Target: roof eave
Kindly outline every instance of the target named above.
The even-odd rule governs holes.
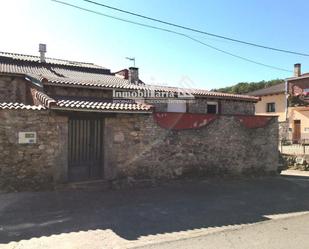
[[[152,112],[152,110],[147,110],[141,111],[135,110],[137,111],[131,110],[103,110],[91,109],[87,109],[69,108],[65,107],[51,106],[50,108],[51,110],[66,111],[84,112],[88,112],[105,113],[114,113],[131,114],[151,114]]]
[[[77,88],[92,89],[111,90],[109,91],[116,90],[136,90],[124,87],[118,87],[120,88],[113,87],[93,86],[82,85],[76,84],[68,84],[58,83],[48,82],[44,82],[44,86],[53,86],[64,87]],[[192,94],[196,97],[206,98],[225,99],[239,101],[258,102],[259,100],[260,99],[242,98],[241,97],[225,96],[227,97],[223,96],[207,95],[201,94]]]
[[[285,94],[285,91],[279,91],[281,92],[276,92],[264,94],[260,94],[254,95],[253,96],[261,97],[266,96],[277,95],[281,94]]]
[[[291,81],[301,79],[309,78],[309,75],[303,75],[305,76],[294,77],[286,78],[286,81]]]
[[[210,98],[224,100],[229,100],[240,101],[253,102],[257,102],[261,99],[258,97],[253,96],[253,98],[246,98],[227,96],[221,96],[205,95],[200,95],[196,94],[193,96],[203,98]]]

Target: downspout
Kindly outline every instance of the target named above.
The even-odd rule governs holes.
[[[285,104],[285,120],[287,127],[287,132],[286,134],[288,140],[290,137],[290,128],[289,107],[289,83],[287,79],[285,81],[285,95],[286,99]]]
[[[285,99],[286,97],[285,106],[285,120],[288,121],[288,109],[289,105],[288,96],[289,98],[288,93],[289,91],[288,86],[289,84],[287,80],[285,80]]]

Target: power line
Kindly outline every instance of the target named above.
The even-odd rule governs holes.
[[[219,38],[247,45],[275,51],[280,52],[292,54],[303,56],[309,56],[309,54],[300,52],[282,49],[268,46],[251,42],[249,42],[229,37],[212,33],[185,26],[173,23],[158,19],[143,15],[129,11],[118,8],[108,5],[89,0],[83,0],[83,1],[96,5],[114,10],[120,12],[124,13],[138,17],[157,22],[167,25],[183,29],[202,34]]]
[[[184,33],[183,33],[168,29],[150,25],[137,22],[117,17],[106,14],[96,11],[79,6],[65,2],[58,0],[51,0],[51,1],[74,8],[85,11],[91,13],[106,17],[116,20],[136,25],[144,27],[162,31],[178,35],[186,38],[191,40],[208,47],[215,50],[242,60],[256,64],[262,66],[282,71],[289,72],[293,72],[290,70],[286,69],[266,64],[250,59],[237,55],[210,45],[190,36]]]

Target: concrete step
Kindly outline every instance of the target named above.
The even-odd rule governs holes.
[[[110,181],[102,180],[92,180],[90,181],[71,182],[67,183],[61,184],[59,184],[55,186],[55,190],[87,190],[91,191],[96,190],[100,191],[101,190],[107,190],[112,188]]]

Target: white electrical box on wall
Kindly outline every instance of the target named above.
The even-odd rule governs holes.
[[[36,132],[19,132],[18,135],[18,143],[21,144],[35,144],[37,141],[37,136]]]

